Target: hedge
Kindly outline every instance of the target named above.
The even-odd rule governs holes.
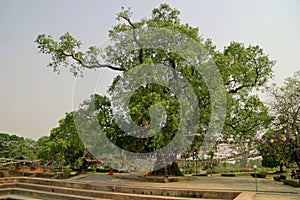
[[[289,185],[295,187],[300,187],[300,183],[292,180],[283,180],[283,182],[285,185]]]
[[[256,174],[257,178],[266,178],[267,174],[266,172],[260,172]],[[255,178],[255,173],[252,173],[251,176]]]
[[[226,177],[235,177],[237,175],[235,174],[221,174],[221,176]]]

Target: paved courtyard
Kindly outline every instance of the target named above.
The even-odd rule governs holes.
[[[197,179],[192,181],[188,181],[167,183],[159,183],[141,182],[132,180],[117,178],[118,177],[131,177],[137,177],[137,174],[116,174],[111,176],[104,174],[92,174],[88,175],[82,175],[71,178],[75,181],[86,182],[90,182],[102,184],[131,185],[143,186],[152,187],[161,187],[184,188],[206,189],[215,190],[221,190],[244,191],[256,191],[255,183],[255,179],[251,177],[219,177],[215,176],[211,177],[197,177]],[[279,183],[274,181],[270,179],[258,179],[258,191],[256,195],[256,200],[300,200],[300,188],[296,188]]]

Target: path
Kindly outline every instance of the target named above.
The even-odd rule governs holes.
[[[194,181],[179,182],[167,183],[155,183],[134,181],[125,179],[116,178],[116,176],[132,176],[137,177],[137,174],[116,174],[111,176],[104,174],[92,174],[88,175],[81,175],[73,178],[73,180],[83,182],[90,182],[102,184],[130,185],[163,187],[184,188],[206,189],[219,190],[248,191],[255,191],[255,179],[251,177],[215,177],[217,176],[209,177],[199,177]],[[300,188],[296,188],[282,184],[269,179],[258,179],[258,192],[256,196],[256,200],[300,200]]]

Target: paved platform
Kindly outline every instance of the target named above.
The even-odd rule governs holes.
[[[210,199],[253,200],[256,193],[250,192],[229,191],[219,190],[220,191],[212,190],[201,190],[185,188],[165,187],[158,187],[153,185],[145,186],[141,186],[137,184],[129,184],[125,185],[120,183],[112,183],[106,178],[109,178],[117,180],[116,176],[102,176],[103,183],[91,181],[88,182],[72,180],[60,180],[26,177],[20,177],[0,178],[0,197],[10,195],[16,195],[33,198],[53,200],[51,199],[72,200],[110,199],[119,200],[146,200],[144,199],[153,200],[173,200]],[[82,179],[87,177],[76,177]]]
[[[218,177],[214,176],[202,177],[198,177],[194,180],[190,181],[175,182],[163,183],[159,183],[143,182],[133,179],[120,178],[120,176],[135,177],[141,176],[137,174],[115,174],[112,176],[104,174],[91,174],[89,175],[80,175],[71,179],[71,180],[75,181],[84,182],[90,182],[98,184],[107,184],[128,185],[140,187],[140,186],[155,187],[164,187],[181,188],[200,189],[219,190],[242,191],[256,192],[255,179],[251,177]],[[258,191],[255,198],[257,200],[300,200],[300,188],[296,188],[279,183],[274,181],[270,179],[258,179]]]

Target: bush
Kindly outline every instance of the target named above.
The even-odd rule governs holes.
[[[274,176],[273,179],[276,181],[282,181],[286,180],[286,176],[282,175],[278,176]]]
[[[235,174],[221,174],[221,176],[226,177],[235,177],[237,175]]]
[[[279,181],[277,182],[281,181],[280,176],[275,176],[273,177],[274,181]]]
[[[109,169],[102,169],[96,168],[96,172],[101,173],[107,173],[111,170]]]
[[[300,183],[292,180],[283,180],[283,182],[285,185],[289,185],[295,187],[300,187]]]
[[[209,168],[207,171],[206,169],[206,173],[209,174],[217,174],[220,173],[214,170],[211,171]]]
[[[257,176],[257,178],[266,178],[267,174],[266,172],[260,172],[256,174]],[[252,173],[251,176],[255,178],[255,173]]]
[[[286,176],[282,175],[280,175],[280,180],[286,180]]]

